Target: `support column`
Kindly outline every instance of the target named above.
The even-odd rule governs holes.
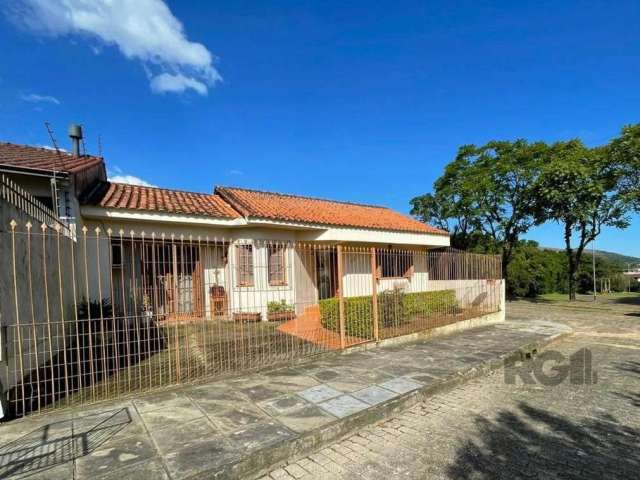
[[[377,269],[376,258],[376,251],[375,247],[371,247],[371,275],[372,297],[372,316],[374,337],[375,341],[379,341],[379,318],[378,305],[377,282],[376,273]]]
[[[346,344],[345,312],[343,280],[343,256],[342,245],[337,245],[337,265],[338,287],[339,309],[340,344],[342,349],[344,349]]]

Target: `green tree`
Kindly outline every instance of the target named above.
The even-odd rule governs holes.
[[[487,237],[491,240],[485,246],[489,248],[498,247],[502,257],[503,275],[507,277],[509,265],[519,238],[538,222],[540,208],[532,191],[540,174],[548,147],[543,143],[529,143],[524,140],[510,141],[492,141],[483,146],[466,145],[460,148],[456,157],[446,168],[444,174],[434,182],[434,193],[420,196],[411,200],[412,214],[447,229],[452,233],[452,243],[459,248],[466,248],[471,244]]]
[[[640,211],[640,124],[625,126],[622,130],[621,135],[613,140],[607,147],[609,158],[613,166],[618,171],[620,192],[636,211]]]
[[[625,228],[630,224],[627,217],[628,203],[626,196],[620,189],[621,179],[621,169],[611,162],[607,148],[588,149],[578,140],[554,143],[549,152],[549,158],[535,187],[535,196],[542,207],[539,218],[554,221],[562,225],[567,263],[568,290],[570,301],[575,299],[578,270],[584,250],[588,244],[596,239],[603,227]]]

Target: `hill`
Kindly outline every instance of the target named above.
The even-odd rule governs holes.
[[[640,264],[640,257],[630,256],[618,253],[600,250],[595,250],[596,256],[603,258],[613,263],[619,264],[621,267],[626,268],[629,263],[636,265],[636,264]],[[540,249],[552,251],[562,252],[565,250],[560,248],[544,247]],[[591,255],[591,250],[585,251],[585,255]]]

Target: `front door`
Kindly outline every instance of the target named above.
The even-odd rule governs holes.
[[[337,289],[337,273],[336,252],[333,250],[316,251],[316,265],[318,294],[319,300],[335,297]]]

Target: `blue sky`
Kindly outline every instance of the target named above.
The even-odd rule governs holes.
[[[640,4],[630,1],[604,2],[505,2],[451,1],[337,2],[282,1],[192,2],[141,0],[114,9],[98,8],[83,11],[79,0],[27,0],[6,2],[0,15],[0,140],[37,145],[50,144],[43,122],[51,121],[60,145],[67,146],[66,130],[69,122],[83,123],[88,151],[96,153],[98,135],[112,175],[132,175],[155,185],[206,192],[218,183],[386,205],[407,213],[410,198],[428,191],[461,144],[519,138],[550,141],[578,137],[590,145],[604,144],[626,124],[637,122],[640,109],[640,44],[636,26],[640,21]],[[638,218],[627,231],[605,231],[595,247],[640,256]],[[563,246],[559,228],[548,224],[527,235],[547,246]],[[152,17],[160,30],[127,29],[127,25],[143,25]]]

